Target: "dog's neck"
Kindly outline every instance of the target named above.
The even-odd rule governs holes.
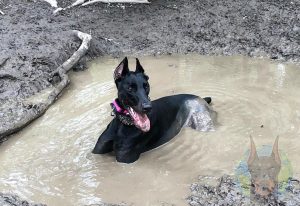
[[[113,108],[112,115],[119,119],[120,122],[125,125],[129,126],[133,126],[134,124],[132,119],[127,110],[123,107],[118,99],[115,99],[111,104],[112,110]]]

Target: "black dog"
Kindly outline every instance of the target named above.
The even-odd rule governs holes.
[[[114,151],[118,162],[131,163],[137,160],[141,153],[157,147],[165,143],[178,134],[183,126],[188,126],[201,131],[208,131],[213,129],[215,113],[208,105],[211,101],[209,97],[202,99],[198,96],[187,94],[182,94],[171,96],[161,98],[151,102],[149,97],[150,87],[148,81],[148,77],[145,73],[138,59],[136,59],[136,72],[129,71],[127,58],[124,59],[115,70],[114,74],[114,78],[118,91],[118,98],[112,104],[113,110],[115,117],[100,136],[92,153],[98,154],[102,154]]]

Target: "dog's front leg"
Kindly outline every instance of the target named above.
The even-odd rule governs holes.
[[[105,130],[100,136],[92,152],[92,153],[97,154],[103,154],[108,153],[113,151],[113,144],[114,142],[112,137],[115,135],[112,128],[112,123],[110,123]]]
[[[116,152],[116,159],[118,162],[127,163],[132,163],[139,159],[140,153],[136,151],[124,150],[119,150],[114,152]]]
[[[108,153],[113,151],[113,140],[105,141],[102,140],[100,136],[96,144],[96,145],[93,150],[92,153],[97,154],[103,154]]]

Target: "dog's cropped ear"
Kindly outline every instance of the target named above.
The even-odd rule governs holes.
[[[114,79],[115,81],[121,78],[121,77],[126,75],[129,71],[128,64],[128,60],[126,56],[117,67],[114,72]]]
[[[144,70],[140,63],[139,59],[137,57],[136,60],[136,71],[134,72],[140,73],[144,73]]]
[[[281,165],[281,161],[279,153],[278,146],[279,137],[278,135],[274,143],[272,151],[272,155],[271,155],[278,165]]]
[[[254,160],[258,159],[258,157],[255,144],[251,135],[250,136],[250,152],[249,157],[247,162],[248,164],[248,166],[252,164],[254,161]]]

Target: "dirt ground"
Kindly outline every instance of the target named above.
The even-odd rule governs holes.
[[[4,194],[0,192],[0,205],[3,206],[47,206],[43,204],[38,204],[30,203],[26,201],[22,200],[22,199],[15,195],[9,194]]]
[[[0,205],[3,206],[46,206],[45,204],[41,204],[31,203],[27,201],[22,199],[18,196],[13,194],[5,194],[0,192]],[[119,205],[111,204],[102,203],[98,204],[94,204],[89,206],[127,206],[124,204]]]
[[[121,4],[105,4],[99,3],[84,7],[77,7],[61,12],[57,15],[53,15],[53,9],[48,3],[38,0],[17,1],[13,0],[0,0],[0,9],[5,15],[0,14],[0,131],[0,142],[6,139],[9,134],[18,130],[15,125],[23,119],[31,115],[39,113],[39,107],[26,107],[23,100],[52,85],[49,79],[54,70],[72,55],[80,45],[80,41],[72,36],[70,31],[76,29],[92,35],[91,47],[87,55],[78,64],[75,69],[79,70],[84,69],[86,60],[103,55],[121,56],[125,55],[154,55],[180,53],[196,53],[208,55],[228,55],[239,54],[251,56],[265,56],[275,60],[295,62],[300,62],[300,0],[287,0],[238,0],[195,0],[191,1],[183,0],[154,0],[149,4],[127,5]],[[60,7],[68,6],[74,1],[67,0],[58,2]]]

